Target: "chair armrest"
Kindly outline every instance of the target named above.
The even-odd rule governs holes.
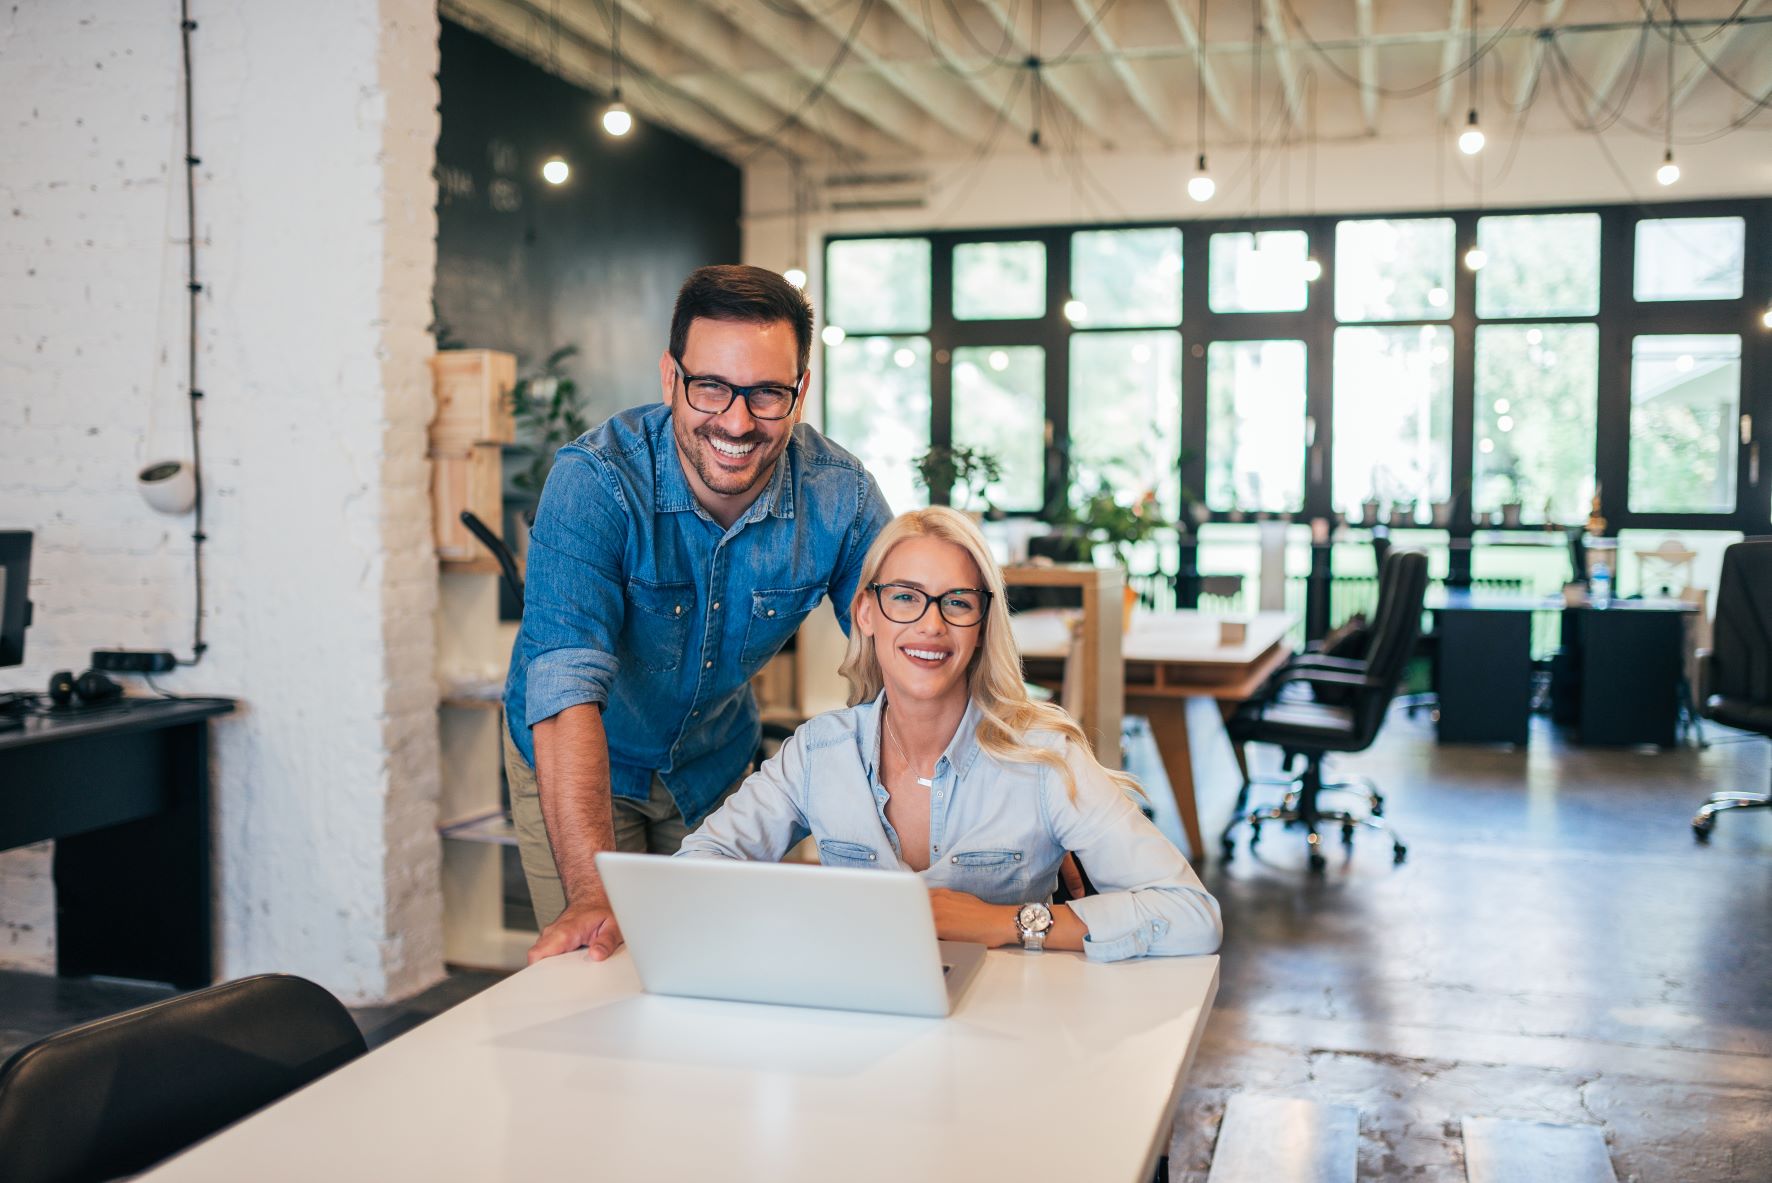
[[[1315,685],[1330,685],[1358,689],[1369,689],[1379,687],[1380,681],[1363,672],[1297,667],[1286,667],[1277,672],[1270,680],[1269,685],[1276,689],[1281,685],[1295,681],[1301,681]]]
[[[1334,657],[1318,653],[1307,653],[1295,657],[1287,662],[1286,668],[1296,668],[1335,671],[1350,673],[1365,673],[1368,664],[1362,659]]]

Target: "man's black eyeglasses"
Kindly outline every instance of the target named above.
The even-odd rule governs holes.
[[[968,588],[955,588],[933,596],[914,586],[898,583],[870,583],[867,588],[875,594],[878,606],[889,621],[900,624],[912,624],[923,618],[931,603],[935,603],[942,618],[950,625],[957,627],[974,627],[982,622],[991,597],[989,590]]]
[[[744,398],[751,417],[760,420],[780,420],[792,414],[800,394],[799,379],[792,386],[770,383],[747,386],[734,385],[718,378],[687,373],[680,360],[673,355],[672,360],[684,386],[687,401],[693,409],[708,415],[722,415],[738,397]]]

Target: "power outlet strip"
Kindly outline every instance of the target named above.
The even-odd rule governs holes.
[[[134,674],[154,674],[170,672],[176,667],[176,659],[172,653],[165,651],[94,650],[91,655],[91,667],[100,672]]]

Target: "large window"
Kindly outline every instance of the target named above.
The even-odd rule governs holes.
[[[1772,332],[1761,321],[1772,300],[1772,198],[1562,210],[1490,210],[867,235],[829,241],[824,272],[823,425],[835,441],[864,458],[897,508],[955,495],[914,484],[913,462],[932,446],[988,450],[1003,472],[986,494],[1006,513],[1046,516],[1104,482],[1126,506],[1153,495],[1168,515],[1223,524],[1265,514],[1418,527],[1402,541],[1434,548],[1455,567],[1505,579],[1479,551],[1515,527],[1514,544],[1546,539],[1544,527],[1585,524],[1597,500],[1612,530],[1772,533]]]

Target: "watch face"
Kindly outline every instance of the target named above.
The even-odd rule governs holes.
[[[1018,924],[1025,931],[1035,933],[1043,932],[1051,927],[1052,921],[1050,911],[1041,905],[1027,904],[1022,907],[1018,914]]]

